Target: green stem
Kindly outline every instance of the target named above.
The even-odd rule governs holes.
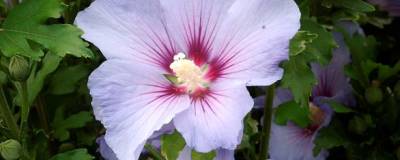
[[[36,109],[38,114],[39,120],[43,128],[46,132],[47,134],[49,131],[48,115],[47,112],[46,107],[44,103],[43,98],[41,95],[39,95],[36,102]]]
[[[25,82],[18,82],[19,90],[21,97],[21,111],[22,109],[21,118],[21,127],[23,126],[22,124],[27,122],[28,120],[29,112],[30,108],[29,104],[29,100],[27,87],[27,83]]]
[[[22,147],[22,159],[25,160],[31,159],[27,150],[27,136],[28,126],[27,124],[29,116],[30,108],[28,93],[27,82],[25,81],[23,82],[17,82],[16,85],[18,91],[20,95],[21,101],[21,113],[20,132],[20,140]]]
[[[152,146],[148,144],[145,144],[145,148],[152,157],[156,160],[165,160],[165,159],[159,151]]]
[[[268,158],[269,142],[271,126],[272,116],[272,109],[274,94],[275,87],[276,86],[272,85],[268,87],[267,86],[266,93],[265,103],[264,110],[264,116],[262,132],[261,140],[260,155],[259,160],[265,160]]]
[[[19,135],[19,131],[17,123],[15,120],[13,115],[11,111],[10,110],[6,97],[4,91],[2,87],[0,87],[0,113],[4,119],[5,122],[7,126],[10,130],[12,134],[12,138],[17,139],[18,139]]]

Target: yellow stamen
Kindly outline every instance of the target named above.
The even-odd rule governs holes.
[[[170,64],[170,67],[175,74],[177,78],[178,83],[187,87],[188,91],[191,92],[195,90],[196,88],[201,87],[205,87],[206,82],[203,78],[203,72],[200,67],[195,64],[192,60],[186,59],[186,57],[184,53],[180,52],[174,56],[174,62]]]

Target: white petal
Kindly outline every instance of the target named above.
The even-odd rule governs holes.
[[[218,82],[210,86],[210,94],[206,95],[202,100],[197,100],[192,99],[191,107],[178,115],[174,119],[174,124],[177,129],[183,136],[186,141],[187,145],[200,152],[208,152],[214,149],[222,148],[234,150],[240,142],[243,125],[243,119],[245,116],[251,109],[254,103],[245,86],[243,83],[238,83],[234,81],[226,81],[224,82]]]
[[[209,60],[210,55],[214,46],[214,37],[217,33],[223,19],[228,10],[235,0],[170,0],[166,1],[164,0],[160,0],[161,3],[165,12],[165,17],[168,24],[172,27],[181,32],[176,32],[176,39],[183,49],[195,63],[200,65]]]
[[[268,85],[280,79],[283,73],[282,69],[278,65],[282,61],[288,58],[288,47],[289,41],[294,35],[300,27],[300,13],[298,8],[293,0],[199,0],[195,1],[187,0],[170,0],[168,1],[160,1],[164,9],[167,23],[174,28],[182,32],[177,32],[176,39],[184,51],[188,53],[190,58],[194,60],[196,64],[201,65],[206,62],[210,63],[209,67],[213,71],[208,75],[211,80],[220,77],[232,79],[240,79],[248,82],[248,85]]]
[[[269,85],[282,78],[283,70],[278,65],[284,60],[288,58],[288,49],[289,41],[296,33],[300,26],[300,12],[296,4],[293,0],[237,0],[228,11],[228,13],[224,18],[223,23],[218,31],[215,42],[215,46],[212,57],[213,63],[217,64],[217,68],[221,68],[221,76],[231,79],[239,79],[246,80],[249,85]]]
[[[179,113],[188,108],[190,101],[189,97],[185,95],[176,94],[171,90],[169,82],[160,74],[155,73],[157,70],[148,66],[143,66],[136,64],[132,65],[132,62],[122,60],[112,59],[105,62],[90,75],[88,85],[93,99],[92,103],[96,119],[100,120],[107,130],[105,137],[107,143],[120,160],[125,160],[138,159],[144,144],[146,140],[152,135],[154,131],[158,130],[165,124],[171,121],[175,114]]]
[[[76,19],[75,24],[84,31],[83,38],[91,42],[98,47],[107,59],[114,58],[131,58],[134,60],[154,64],[163,68],[169,71],[169,65],[173,60],[173,56],[176,52],[177,46],[174,45],[173,34],[169,34],[165,21],[163,19],[163,15],[159,0],[96,0],[86,9],[78,14]]]

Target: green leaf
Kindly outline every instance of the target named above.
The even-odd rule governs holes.
[[[299,126],[303,128],[308,126],[311,122],[311,120],[309,118],[309,114],[308,107],[301,107],[294,101],[290,101],[279,105],[280,106],[276,109],[275,116],[275,123],[277,123],[279,125],[286,125],[288,121],[291,121]]]
[[[0,70],[0,86],[4,84],[8,81],[7,74]]]
[[[55,71],[59,65],[62,59],[62,58],[58,56],[53,54],[47,53],[43,60],[42,61],[41,68],[37,70],[38,66],[39,65],[35,65],[33,70],[32,71],[30,76],[27,81],[28,85],[29,104],[32,104],[41,90],[42,90],[45,80],[49,74]]]
[[[15,160],[19,158],[20,156],[21,148],[22,148],[21,144],[17,141],[12,139],[8,140],[7,140],[1,143],[0,144],[0,153],[5,160]]]
[[[315,146],[313,150],[314,154],[314,156],[318,155],[322,149],[330,149],[336,147],[342,146],[346,146],[349,142],[349,141],[344,132],[346,130],[345,128],[341,126],[340,122],[334,121],[332,122],[331,122],[330,126],[321,129],[317,137],[314,141]]]
[[[312,34],[319,35],[309,44],[304,52],[307,56],[309,62],[314,61],[315,61],[321,64],[327,64],[329,63],[332,56],[333,49],[338,47],[337,46],[337,45],[334,38],[332,33],[328,31],[315,21],[311,19],[304,18],[301,23],[302,23],[301,31],[302,30],[307,31]]]
[[[77,89],[79,81],[87,77],[90,72],[90,70],[87,65],[79,64],[80,65],[71,66],[62,69],[56,72],[53,76],[50,83],[50,93],[57,95],[60,95],[72,93]]]
[[[318,35],[313,33],[311,33],[307,31],[299,31],[292,40],[291,40],[289,49],[289,53],[291,56],[295,56],[301,53],[305,50],[307,45],[310,43],[312,43],[312,41],[318,37]]]
[[[206,153],[200,153],[193,150],[192,151],[192,156],[191,154],[192,160],[213,160],[216,155],[215,151],[210,152]]]
[[[388,66],[386,65],[371,61],[372,60],[367,60],[363,62],[362,61],[361,65],[364,70],[364,74],[367,76],[369,76],[370,75],[372,71],[377,70],[378,72],[378,79],[383,81],[393,76],[397,75],[400,71],[400,61],[393,67]]]
[[[27,78],[28,96],[29,105],[31,105],[35,100],[38,94],[39,94],[43,87],[46,79],[48,75],[55,71],[59,65],[62,59],[62,58],[58,56],[53,54],[47,53],[43,59],[41,63],[38,62],[33,65],[31,73],[28,79]],[[15,98],[16,100],[17,105],[21,105],[21,98],[19,93]]]
[[[293,94],[295,101],[299,103],[304,107],[308,105],[309,95],[310,97],[312,88],[317,82],[314,75],[309,66],[310,62],[317,62],[321,64],[328,64],[330,61],[333,49],[337,46],[335,41],[331,32],[329,32],[316,22],[311,19],[303,18],[301,31],[302,30],[311,34],[309,37],[314,37],[314,39],[307,44],[305,50],[299,53],[300,54],[291,53],[289,60],[283,63],[284,73],[282,80],[282,86],[291,90]],[[292,49],[293,53],[296,49]],[[297,51],[301,51],[301,49]]]
[[[375,11],[375,10],[374,6],[368,3],[363,1],[364,0],[330,0],[333,1],[335,5],[349,9],[356,11],[363,12],[371,12]]]
[[[290,59],[290,60],[283,63],[284,70],[284,74],[282,80],[282,87],[290,89],[292,91],[294,98],[296,102],[300,103],[301,106],[304,107],[308,106],[308,101],[311,94],[312,87],[317,83],[317,82],[313,73],[308,65],[307,66],[306,54],[300,54],[302,55],[295,56]]]
[[[258,121],[253,119],[250,114],[246,116],[245,119],[245,125],[244,132],[249,135],[251,135],[257,133],[258,133]]]
[[[254,147],[258,142],[260,134],[257,132],[259,132],[258,125],[259,125],[258,121],[252,118],[250,113],[245,117],[244,124],[244,132],[242,137],[241,144],[236,148],[240,150],[245,150],[248,159],[255,159],[256,153],[256,147]]]
[[[0,2],[0,10],[2,10],[6,8],[6,5],[4,0],[3,0],[1,1]]]
[[[62,153],[56,155],[51,158],[50,160],[91,160],[95,158],[87,152],[87,149],[81,148],[80,149],[76,149]]]
[[[180,153],[183,149],[185,146],[185,142],[183,138],[179,133],[175,131],[173,134],[167,135],[162,136],[161,141],[161,154],[168,160],[173,160],[177,159]]]
[[[53,120],[52,126],[54,129],[54,136],[61,141],[65,141],[65,140],[69,139],[70,135],[68,131],[68,129],[72,129],[84,127],[87,123],[93,120],[91,113],[86,111],[82,111],[76,114],[72,115],[65,119],[63,119],[64,115],[63,116],[64,108],[65,107],[59,107],[56,112],[54,122]]]
[[[344,106],[344,105],[334,101],[329,101],[328,103],[333,110],[338,113],[348,113],[353,112],[353,110],[346,106]]]
[[[44,54],[41,50],[32,46],[34,42],[41,45],[56,54],[62,57],[68,54],[80,57],[92,57],[93,53],[87,48],[88,44],[83,41],[80,37],[83,32],[74,26],[67,24],[61,24],[45,25],[46,20],[50,18],[58,18],[61,16],[62,6],[60,0],[24,0],[21,4],[16,6],[9,14],[0,28],[0,48],[4,55],[9,57],[17,54],[26,56],[37,60]]]

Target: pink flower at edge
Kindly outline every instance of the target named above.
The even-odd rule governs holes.
[[[273,122],[271,125],[270,148],[269,153],[272,160],[324,160],[329,156],[329,152],[323,149],[318,155],[314,156],[313,151],[315,139],[322,128],[328,126],[334,114],[333,110],[325,100],[335,101],[348,106],[353,106],[356,104],[350,83],[344,72],[344,67],[351,62],[351,56],[349,50],[341,33],[334,32],[333,35],[339,47],[334,50],[331,61],[328,65],[323,66],[314,62],[311,66],[312,70],[318,81],[318,82],[313,88],[310,98],[310,107],[312,124],[304,128],[301,127],[292,122],[288,122],[287,125],[279,125]],[[275,94],[273,107],[276,107],[285,102],[293,100],[293,95],[288,89],[278,88]],[[354,33],[363,34],[362,30],[357,24],[350,22],[345,21],[339,22],[338,26],[343,27],[351,37]],[[264,106],[265,96],[255,98],[255,103],[256,107]]]
[[[293,0],[156,0],[96,0],[85,10],[79,13],[75,22],[84,32],[83,38],[91,42],[99,48],[107,60],[89,76],[88,87],[93,98],[92,105],[96,119],[102,122],[106,130],[105,141],[121,160],[138,159],[146,141],[155,131],[160,129],[163,125],[172,121],[176,128],[183,136],[188,146],[200,152],[207,152],[219,148],[233,150],[240,142],[244,116],[250,111],[254,103],[245,86],[269,85],[281,79],[283,71],[279,66],[280,62],[287,59],[289,41],[299,29],[300,11]],[[168,80],[166,75],[175,77],[175,81]]]
[[[381,9],[389,13],[390,17],[391,16],[399,17],[400,15],[400,0],[368,0],[368,2],[369,2],[376,5]]]

